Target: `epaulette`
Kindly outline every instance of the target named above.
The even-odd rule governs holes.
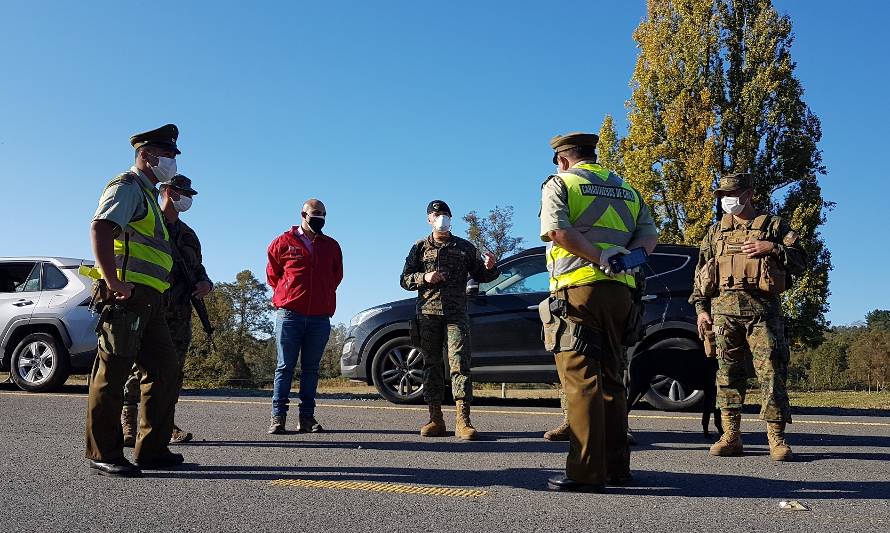
[[[547,179],[542,183],[541,187],[542,189],[546,186],[548,182],[555,179],[559,185],[564,187],[565,186],[563,181],[562,180],[559,176],[555,174],[552,174],[547,177]]]
[[[106,189],[112,186],[120,184],[137,184],[138,177],[134,172],[129,171],[119,175],[113,179],[106,185]]]

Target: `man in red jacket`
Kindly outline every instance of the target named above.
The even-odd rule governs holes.
[[[323,429],[314,417],[315,400],[320,362],[330,334],[330,317],[334,315],[336,304],[336,290],[343,278],[342,253],[337,241],[321,233],[327,211],[321,201],[312,198],[302,206],[301,223],[274,240],[268,248],[267,280],[273,291],[273,305],[276,309],[275,332],[277,348],[277,365],[275,373],[269,434],[284,434],[294,370],[299,356],[301,360],[299,421],[297,427],[297,432],[319,432]]]

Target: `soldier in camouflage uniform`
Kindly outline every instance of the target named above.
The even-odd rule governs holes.
[[[787,369],[790,357],[779,296],[790,284],[790,275],[803,273],[807,259],[799,243],[798,236],[781,218],[756,211],[752,204],[754,177],[750,174],[735,174],[722,177],[715,194],[720,199],[724,214],[720,221],[710,227],[701,245],[690,303],[694,304],[698,317],[699,334],[703,339],[711,328],[716,335],[718,364],[718,403],[721,408],[725,433],[710,449],[711,454],[717,456],[741,455],[743,450],[740,429],[741,412],[746,392],[748,358],[752,358],[762,392],[761,419],[766,421],[771,458],[778,461],[791,460],[792,451],[785,441],[785,424],[791,422],[791,411],[786,389]]]
[[[401,285],[404,289],[419,292],[417,300],[417,318],[412,327],[412,342],[420,347],[424,358],[423,380],[424,398],[429,405],[430,421],[421,428],[421,436],[445,436],[446,429],[441,408],[445,384],[443,350],[446,340],[453,395],[457,403],[456,436],[465,440],[474,440],[477,434],[470,421],[470,406],[472,399],[470,325],[466,310],[466,290],[468,275],[481,283],[493,281],[499,276],[494,256],[487,252],[481,256],[473,244],[450,233],[451,210],[445,202],[436,200],[427,205],[428,222],[434,227],[430,236],[415,243],[407,257],[401,277]]]
[[[176,395],[177,399],[182,388],[184,363],[192,337],[192,305],[190,300],[192,296],[202,298],[208,294],[213,286],[202,263],[201,246],[196,233],[178,217],[191,206],[192,197],[198,193],[191,186],[191,179],[178,174],[169,181],[160,184],[161,207],[173,249],[174,264],[170,277],[171,286],[164,296],[166,307],[166,319],[178,359],[179,367]],[[122,423],[125,446],[134,446],[136,439],[141,374],[135,364],[133,370],[124,387],[124,405],[122,413]],[[174,424],[170,443],[185,443],[193,438],[192,433],[184,431]],[[191,277],[182,270],[187,268]],[[189,277],[196,283],[190,284]]]

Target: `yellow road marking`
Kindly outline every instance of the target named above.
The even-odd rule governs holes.
[[[351,490],[357,490],[392,493],[409,494],[415,494],[469,498],[486,496],[489,492],[481,490],[407,485],[376,482],[318,480],[296,479],[280,479],[271,481],[270,484],[277,486],[305,488]]]
[[[412,407],[381,405],[361,405],[320,403],[316,407],[340,409],[410,411],[427,412],[427,407]],[[821,420],[797,420],[793,424],[801,424],[839,426],[890,427],[890,422],[843,421]],[[519,415],[548,416],[563,416],[559,411],[504,410],[474,408],[473,413]],[[180,398],[178,402],[253,405],[269,405],[269,399],[257,400],[233,400],[190,398]],[[20,391],[10,391],[8,392],[0,392],[0,396],[6,395],[15,396],[62,397],[72,397],[86,399],[86,395],[82,394],[60,393],[36,393]],[[632,414],[628,417],[632,419],[671,420],[701,420],[701,416],[675,415],[654,415]],[[742,421],[748,423],[762,423],[763,421],[757,418],[743,418]],[[442,410],[454,412],[453,408]]]

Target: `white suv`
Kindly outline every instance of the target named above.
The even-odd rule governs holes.
[[[71,373],[89,373],[96,353],[97,337],[95,330],[98,319],[89,308],[93,280],[79,273],[81,265],[92,266],[91,262],[78,259],[53,257],[0,258],[0,370],[9,370],[11,379],[24,391],[45,391],[60,387]]]

